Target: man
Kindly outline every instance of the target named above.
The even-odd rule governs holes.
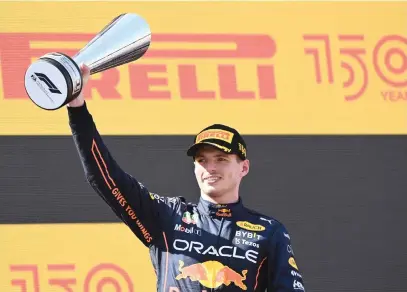
[[[195,174],[201,193],[198,204],[187,203],[183,197],[162,197],[151,192],[133,177],[121,169],[103,142],[88,110],[82,94],[67,106],[72,134],[88,181],[95,191],[106,201],[116,214],[132,231],[150,251],[151,260],[157,276],[157,291],[165,292],[238,291],[264,291],[273,292],[304,291],[303,282],[294,258],[289,235],[283,224],[272,218],[245,208],[239,195],[240,180],[249,173],[249,163],[245,141],[235,129],[222,125],[213,125],[200,132],[187,152],[193,159],[195,167]],[[89,77],[89,68],[82,65],[81,69],[84,75],[84,85]]]

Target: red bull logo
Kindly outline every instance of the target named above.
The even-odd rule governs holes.
[[[184,262],[180,260],[179,263],[179,268],[180,274],[176,278],[177,280],[186,279],[188,278],[192,281],[198,281],[204,286],[208,288],[217,288],[223,284],[228,286],[232,283],[243,290],[247,290],[247,286],[243,283],[246,279],[247,270],[243,270],[240,274],[227,266],[225,266],[219,262],[215,261],[207,261],[203,263],[199,263],[193,264],[189,266],[184,267]]]
[[[232,216],[231,211],[232,210],[228,209],[222,208],[223,209],[218,209],[217,213],[216,214],[217,216],[222,217],[230,217]]]

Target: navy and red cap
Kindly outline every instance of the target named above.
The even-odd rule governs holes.
[[[193,157],[196,153],[200,146],[205,145],[210,145],[215,147],[228,154],[236,154],[244,161],[247,157],[247,147],[245,142],[243,138],[236,129],[230,127],[222,124],[214,124],[207,127],[201,131],[195,136],[194,143],[187,151],[187,155]]]

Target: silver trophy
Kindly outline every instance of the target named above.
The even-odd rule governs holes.
[[[55,110],[60,108],[75,99],[81,92],[83,83],[82,76],[79,65],[83,63],[89,67],[91,75],[115,67],[134,61],[142,57],[149,47],[151,39],[151,34],[148,23],[138,15],[126,13],[128,14],[122,14],[115,18],[107,25],[74,56],[70,57],[64,53],[56,52],[47,53],[31,64],[28,68],[25,74],[25,89],[30,99],[39,107],[46,110]]]

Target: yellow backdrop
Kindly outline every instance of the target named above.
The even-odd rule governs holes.
[[[148,249],[144,247],[124,224],[62,224],[34,225],[0,225],[0,249],[1,253],[0,270],[0,292],[21,292],[23,283],[26,287],[26,292],[70,292],[63,286],[63,281],[72,292],[96,292],[98,284],[103,287],[103,292],[117,292],[116,285],[120,287],[122,292],[141,292],[156,291],[156,280],[153,268],[149,258]],[[105,279],[114,278],[110,282]]]
[[[44,112],[29,101],[23,86],[24,72],[29,63],[41,55],[54,50],[72,54],[78,50],[112,18],[123,12],[134,12],[144,17],[151,26],[152,40],[150,50],[143,59],[93,76],[92,85],[86,93],[90,108],[103,134],[192,134],[207,125],[216,122],[231,124],[246,134],[388,134],[407,133],[407,28],[405,21],[406,3],[339,3],[300,3],[262,2],[250,3],[160,2],[104,2],[96,4],[92,2],[54,2],[15,3],[9,2],[0,4],[0,134],[69,134],[65,108],[55,112]]]

